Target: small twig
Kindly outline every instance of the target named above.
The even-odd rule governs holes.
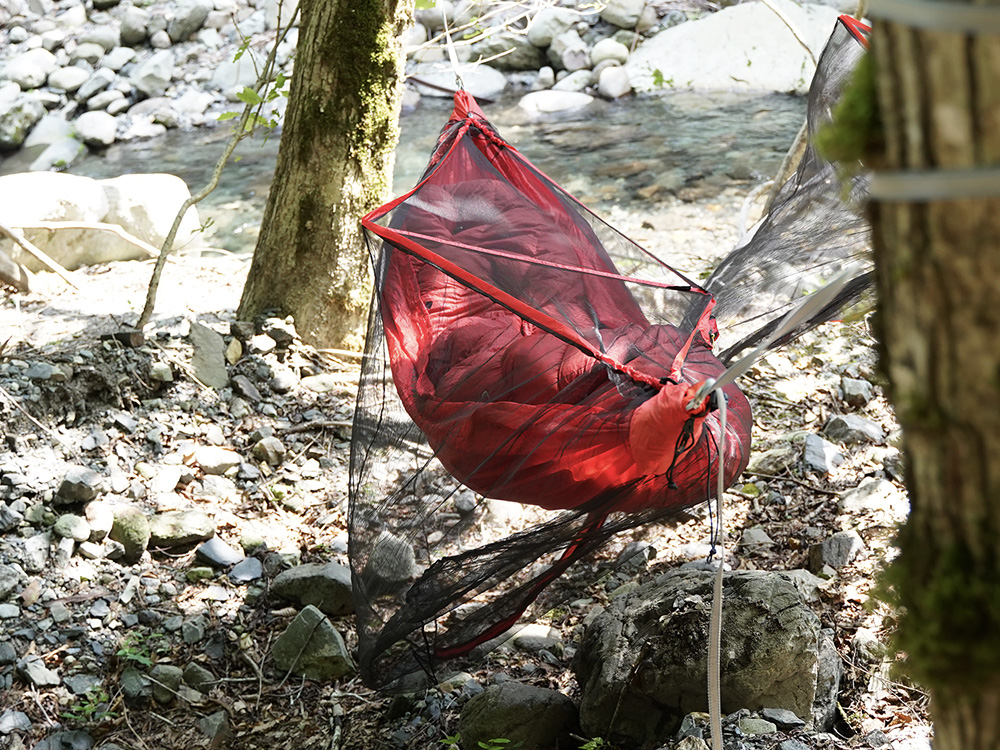
[[[68,271],[27,239],[19,229],[8,227],[0,222],[0,233],[7,236],[23,249],[42,263],[47,267],[58,275],[61,279],[74,288],[79,289],[79,287],[69,275]]]
[[[782,480],[790,481],[812,491],[830,496],[839,496],[840,492],[823,489],[797,479],[789,475],[781,476],[761,473],[748,470],[744,470],[744,473],[753,476],[767,479]]]
[[[314,420],[297,425],[294,425],[284,429],[279,430],[279,434],[286,435],[297,434],[314,430],[341,427],[349,428],[353,426],[353,422],[341,420]]]

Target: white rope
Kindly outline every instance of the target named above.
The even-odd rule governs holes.
[[[871,0],[869,11],[871,17],[885,20],[915,28],[944,32],[957,32],[976,35],[987,34],[1000,34],[1000,10],[995,6],[978,5],[962,2],[942,2],[934,0]]]
[[[794,331],[804,322],[816,315],[832,301],[836,295],[858,272],[857,266],[850,266],[842,271],[823,287],[806,297],[786,315],[768,338],[756,349],[732,365],[716,380],[710,379],[706,381],[687,405],[689,411],[698,410],[706,397],[719,390],[717,399],[721,432],[717,452],[717,483],[716,512],[718,527],[716,550],[718,567],[714,583],[709,627],[708,658],[708,697],[712,750],[724,750],[721,723],[721,642],[725,547],[723,516],[723,497],[725,489],[726,403],[721,389],[745,373],[773,342]]]
[[[449,59],[456,78],[456,85],[459,90],[465,90],[465,86],[460,71],[460,65],[450,31],[448,27],[447,19],[444,19],[444,33]]]

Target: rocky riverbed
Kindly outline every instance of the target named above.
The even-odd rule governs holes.
[[[638,91],[662,91],[680,88],[793,92],[803,93],[808,87],[815,59],[832,30],[838,9],[824,5],[798,5],[788,0],[775,0],[782,16],[760,3],[750,3],[711,13],[719,7],[703,0],[611,0],[600,4],[541,1],[487,3],[482,0],[438,0],[434,8],[421,10],[405,39],[410,79],[406,107],[412,107],[421,94],[440,96],[455,83],[457,72],[473,94],[489,99],[514,91],[526,113],[538,116],[587,106],[594,98],[617,99]],[[241,107],[242,90],[253,85],[269,49],[276,44],[276,73],[292,78],[298,29],[294,3],[280,0],[156,0],[142,3],[116,0],[10,0],[0,10],[0,153],[28,149],[30,170],[66,169],[87,149],[99,151],[120,140],[155,137],[171,129],[214,125],[225,113]],[[446,24],[455,29],[457,70],[446,54],[441,32]],[[274,100],[274,120],[279,122],[285,98]]]
[[[144,339],[123,335],[144,292],[149,263],[108,263],[72,273],[79,290],[44,272],[33,294],[4,297],[0,325],[9,337],[0,356],[0,695],[0,748],[346,747],[432,748],[460,732],[467,742],[503,737],[541,748],[558,736],[592,737],[623,749],[654,736],[657,747],[703,750],[704,719],[695,711],[676,730],[628,721],[616,727],[613,695],[625,687],[636,655],[607,648],[598,633],[651,597],[678,612],[697,612],[704,599],[694,578],[683,596],[667,591],[663,574],[705,561],[711,524],[701,512],[621,539],[557,590],[565,602],[483,661],[457,662],[429,692],[389,699],[368,691],[353,674],[354,635],[346,572],[345,510],[347,461],[358,357],[347,352],[316,352],[297,340],[292,320],[234,320],[245,261],[184,257],[168,267],[159,313]],[[802,689],[826,696],[824,724],[788,708],[778,692],[758,712],[739,712],[727,719],[727,734],[745,748],[929,748],[925,699],[919,689],[893,680],[885,644],[892,613],[869,598],[872,576],[892,554],[892,529],[906,514],[893,421],[878,384],[871,339],[864,325],[829,325],[791,349],[765,357],[744,383],[756,409],[756,447],[748,472],[728,496],[729,566],[741,575],[758,575],[795,604],[813,643],[799,654],[819,678]],[[743,192],[733,188],[708,201],[666,201],[656,218],[675,230],[634,227],[667,253],[682,245],[694,264],[736,241]],[[513,515],[498,504],[477,501],[455,513],[474,513],[481,528],[507,534]],[[622,660],[622,680],[604,687],[594,679],[593,660]],[[630,705],[666,705],[645,686],[627,697]],[[738,596],[727,605],[735,616],[741,609]]]

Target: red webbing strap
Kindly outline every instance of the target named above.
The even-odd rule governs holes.
[[[838,21],[843,24],[850,34],[861,44],[867,49],[869,46],[868,36],[872,27],[849,15],[843,14],[838,17]]]
[[[661,380],[640,372],[605,355],[580,336],[574,329],[561,321],[528,305],[504,291],[488,283],[449,260],[428,250],[397,231],[378,225],[366,218],[362,220],[363,227],[401,250],[421,259],[453,278],[511,311],[517,315],[595,358],[599,361],[639,382],[647,384],[659,389]]]

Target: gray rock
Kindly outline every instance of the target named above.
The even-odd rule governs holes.
[[[117,121],[114,116],[102,111],[88,111],[79,116],[74,123],[77,135],[88,146],[99,149],[108,147],[116,140],[117,130]]]
[[[672,733],[686,714],[707,709],[703,686],[707,657],[705,647],[692,648],[691,644],[706,644],[714,573],[682,570],[667,574],[625,596],[617,597],[589,626],[577,653],[577,675],[582,688],[581,726],[588,735],[608,738],[625,737],[638,742],[662,742]],[[755,708],[771,707],[784,708],[800,715],[811,715],[817,692],[816,674],[820,633],[819,622],[792,585],[778,575],[758,572],[726,573],[723,636],[722,690],[724,706]]]
[[[844,444],[883,443],[885,439],[885,434],[882,428],[874,422],[858,415],[838,415],[830,418],[823,430],[830,439]]]
[[[17,659],[17,653],[12,643],[8,641],[0,641],[0,666],[7,666],[14,663]]]
[[[841,387],[844,401],[849,405],[855,407],[862,407],[868,404],[873,397],[873,389],[871,383],[865,380],[857,379],[843,376],[841,380]]]
[[[132,666],[128,666],[123,669],[119,679],[119,685],[126,700],[131,702],[135,702],[150,696],[151,692],[151,683],[148,677],[144,675],[136,668]]]
[[[33,126],[41,119],[45,112],[44,106],[37,98],[28,94],[17,96],[10,104],[0,106],[0,151],[17,149],[24,143]]]
[[[93,738],[84,730],[72,730],[70,731],[58,731],[51,734],[33,746],[32,750],[91,750],[94,744]]]
[[[158,96],[164,93],[169,86],[172,79],[175,62],[174,54],[169,50],[161,50],[135,66],[128,78],[138,91],[147,96]]]
[[[194,457],[195,461],[206,474],[213,475],[223,475],[232,469],[238,467],[242,461],[241,456],[234,451],[216,446],[202,446],[196,450]]]
[[[173,381],[173,374],[171,366],[165,362],[157,361],[150,364],[149,376],[154,381],[167,383]]]
[[[102,92],[108,95],[118,95],[113,98],[124,98],[124,94],[119,91],[105,92],[105,89],[115,81],[117,76],[113,70],[107,67],[102,67],[93,72],[80,87],[77,91],[77,98],[82,101],[88,100]],[[101,107],[94,107],[91,109],[102,108],[112,101],[105,96]]]
[[[789,441],[783,441],[775,447],[752,455],[748,467],[750,472],[772,475],[780,475],[799,460],[799,450]]]
[[[578,14],[568,8],[550,7],[544,7],[534,17],[527,33],[528,40],[537,47],[544,48],[549,46],[554,39],[572,28],[580,18]]]
[[[156,514],[149,520],[150,544],[160,547],[169,548],[191,544],[209,539],[215,535],[215,523],[213,519],[201,510],[190,510],[170,511]]]
[[[181,627],[182,640],[188,645],[192,645],[199,642],[204,639],[206,624],[203,618],[196,617],[184,622]]]
[[[53,500],[53,504],[62,505],[93,500],[104,489],[104,481],[100,474],[89,468],[81,466],[72,466],[65,475]]]
[[[102,685],[102,678],[98,675],[82,673],[78,673],[64,678],[63,682],[70,691],[75,695],[84,695],[89,691]]]
[[[229,384],[229,378],[225,362],[225,343],[223,337],[212,329],[197,322],[192,322],[189,336],[193,349],[192,366],[199,381],[212,388],[222,388]]]
[[[127,505],[116,507],[114,511],[114,522],[109,537],[123,546],[123,558],[127,563],[131,564],[139,560],[149,543],[151,531],[149,522],[143,512],[134,506]]]
[[[522,750],[544,750],[565,744],[570,747],[569,733],[576,730],[577,721],[575,705],[568,697],[554,690],[509,681],[491,686],[469,700],[462,710],[458,726],[464,747],[475,747],[499,738],[509,739],[511,747],[518,747]]]
[[[59,675],[54,671],[47,668],[41,658],[37,656],[30,656],[21,660],[17,665],[17,671],[23,678],[31,683],[35,687],[53,687],[59,685],[61,682]]]
[[[590,68],[591,64],[590,51],[586,44],[575,30],[569,30],[554,39],[547,52],[548,60],[555,68],[569,71],[573,71]]]
[[[520,650],[533,653],[537,653],[544,649],[552,653],[561,654],[564,649],[563,643],[559,631],[547,625],[532,623],[520,628],[514,635],[512,639],[513,645]]]
[[[148,674],[152,683],[152,696],[159,703],[168,704],[175,700],[183,678],[183,670],[179,667],[169,664],[156,664]]]
[[[803,728],[807,723],[794,713],[786,709],[774,708],[765,708],[761,713],[762,718],[772,723],[779,729],[786,731]]]
[[[120,34],[123,45],[134,46],[145,41],[147,34],[147,27],[152,16],[148,11],[130,4],[126,9],[121,20]]]
[[[29,166],[29,171],[47,171],[55,169],[64,169],[73,164],[86,150],[85,146],[79,141],[71,137],[67,137],[56,142],[49,144]]]
[[[365,571],[365,575],[386,583],[394,584],[408,581],[416,575],[417,569],[413,547],[409,542],[384,530],[374,542]]]
[[[243,561],[245,556],[242,550],[235,549],[227,544],[217,536],[213,536],[205,541],[196,548],[196,558],[217,567],[227,567]]]
[[[0,532],[6,532],[16,528],[22,523],[24,519],[22,514],[12,509],[5,503],[0,503]]]
[[[615,26],[625,29],[631,29],[636,27],[638,23],[646,4],[645,0],[606,0],[600,14],[601,19]]]
[[[852,638],[851,644],[852,650],[860,663],[865,664],[870,664],[879,662],[884,658],[887,652],[887,647],[877,639],[874,632],[866,628],[859,628]]]
[[[58,68],[49,75],[47,80],[49,87],[66,92],[76,92],[86,80],[90,77],[90,73],[86,70],[82,68],[73,66],[62,68]]]
[[[889,521],[903,521],[909,513],[909,502],[907,496],[892,483],[887,480],[868,477],[855,488],[844,492],[838,502],[838,512],[855,515],[873,514],[886,516]]]
[[[0,603],[0,619],[7,620],[20,617],[21,613],[20,609],[17,605],[8,603]]]
[[[762,719],[750,717],[744,717],[739,720],[737,725],[742,733],[746,735],[762,735],[775,733],[777,729],[776,725],[769,721]]]
[[[202,691],[210,688],[216,681],[216,677],[211,671],[195,662],[189,662],[183,669],[183,680],[189,686],[197,690]]]
[[[739,546],[742,548],[752,548],[772,545],[774,542],[761,526],[755,526],[745,530],[740,539]]]
[[[267,463],[272,466],[278,466],[284,460],[286,453],[286,448],[279,438],[272,436],[261,438],[253,447],[252,452],[254,457]]]
[[[229,724],[228,714],[226,710],[221,710],[200,718],[197,722],[197,726],[205,735],[209,741],[209,747],[224,747],[230,744],[233,734]]]
[[[172,44],[172,40],[166,30],[161,29],[150,32],[149,43],[152,48],[160,50],[166,50],[170,48]]]
[[[628,73],[623,67],[617,66],[608,67],[601,71],[598,80],[598,93],[603,97],[607,99],[617,99],[631,92],[632,89]]]
[[[6,599],[16,587],[21,579],[22,575],[15,567],[8,565],[0,564],[0,601]]]
[[[812,707],[811,716],[815,730],[827,731],[832,728],[838,716],[838,706],[837,699],[840,683],[843,673],[843,664],[836,646],[832,629],[823,629],[818,640],[818,655],[816,677],[816,696]]]
[[[23,712],[10,709],[0,712],[0,734],[5,736],[15,731],[26,731],[31,728],[31,722],[29,717]]]
[[[229,578],[233,581],[239,583],[245,583],[260,579],[263,574],[263,566],[260,560],[254,557],[249,557],[236,564],[229,573]]]
[[[817,435],[810,434],[805,437],[803,453],[803,461],[807,470],[828,474],[844,463],[845,458],[842,452],[832,443]]]
[[[182,4],[175,9],[174,16],[169,22],[166,30],[172,42],[177,43],[186,41],[197,31],[202,27],[209,13],[213,8],[213,3],[208,0],[196,0]]]
[[[89,540],[91,533],[91,527],[83,517],[73,514],[63,514],[57,519],[53,529],[57,536],[70,539],[79,542],[83,542]]]
[[[790,582],[796,589],[806,602],[818,602],[820,598],[821,585],[825,582],[823,579],[804,569],[798,569],[789,571],[777,571],[777,574]]]
[[[355,666],[341,636],[322,612],[310,605],[300,612],[285,631],[274,641],[271,654],[276,666],[284,672],[289,672],[319,681],[331,681],[355,673]]]
[[[313,605],[324,613],[335,617],[353,613],[354,609],[352,594],[351,573],[349,568],[336,562],[330,562],[325,564],[313,563],[296,566],[279,574],[272,582],[271,591],[279,596],[303,605]]]
[[[502,54],[489,64],[496,69],[510,71],[536,70],[544,63],[543,52],[523,35],[508,31],[500,31],[489,35],[484,39],[473,44],[472,51],[473,59],[491,57]]]
[[[810,548],[809,563],[810,570],[818,574],[827,564],[836,570],[850,563],[865,546],[863,541],[856,531],[851,530],[835,533],[820,544],[814,545]]]
[[[810,750],[810,747],[794,739],[788,739],[781,742],[778,746],[778,750]]]

